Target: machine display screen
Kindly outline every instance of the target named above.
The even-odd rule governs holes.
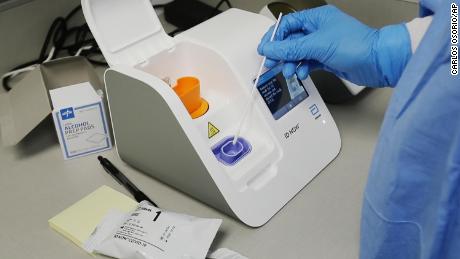
[[[285,78],[282,73],[282,63],[261,75],[257,88],[273,116],[275,120],[277,120],[287,113],[309,96],[302,83],[295,74],[290,80]]]

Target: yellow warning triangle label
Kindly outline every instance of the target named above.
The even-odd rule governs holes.
[[[220,132],[220,130],[210,122],[208,122],[208,138],[210,139]]]

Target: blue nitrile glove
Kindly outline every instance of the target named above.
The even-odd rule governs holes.
[[[320,68],[333,73],[358,85],[371,86],[395,86],[412,54],[409,34],[404,24],[386,26],[380,29],[374,29],[367,26],[333,6],[327,5],[320,7],[306,10],[284,16],[281,21],[274,42],[269,42],[273,27],[265,34],[258,48],[260,54],[267,57],[266,66],[270,68],[280,61],[285,63],[283,70],[284,76],[290,78],[297,72],[297,76],[301,79],[305,79],[311,70]]]

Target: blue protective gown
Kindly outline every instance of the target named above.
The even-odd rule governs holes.
[[[406,67],[395,89],[381,129],[379,141],[376,148],[364,197],[361,228],[361,259],[460,259],[460,77],[450,75],[450,5],[452,1],[439,1],[422,1],[422,15],[433,14],[433,20],[419,46]]]

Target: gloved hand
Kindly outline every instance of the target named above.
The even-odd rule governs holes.
[[[264,36],[258,48],[259,54],[267,57],[266,67],[272,67],[280,61],[284,62],[283,72],[285,77],[289,78],[296,74],[302,80],[308,77],[310,71],[316,69],[323,69],[359,85],[370,86],[395,86],[412,54],[409,34],[404,24],[390,25],[377,30],[367,26],[333,6],[328,5],[283,16],[273,42],[270,42],[273,26]]]

